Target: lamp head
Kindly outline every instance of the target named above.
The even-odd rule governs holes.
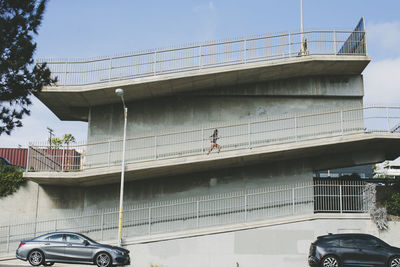
[[[124,90],[120,88],[118,88],[115,90],[115,94],[121,97],[124,95]]]

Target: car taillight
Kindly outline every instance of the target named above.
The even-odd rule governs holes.
[[[22,247],[22,246],[26,244],[23,242],[20,243],[18,248]]]

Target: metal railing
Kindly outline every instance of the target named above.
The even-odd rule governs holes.
[[[126,153],[126,162],[131,163],[145,161],[155,161],[163,159],[206,154],[209,148],[209,137],[214,128],[218,128],[220,136],[219,142],[222,146],[222,152],[243,149],[249,149],[276,144],[294,143],[318,138],[345,135],[374,132],[400,133],[400,107],[367,107],[349,109],[279,117],[245,121],[239,123],[196,128],[187,131],[132,138],[127,138]],[[94,168],[115,166],[121,164],[122,148],[122,140],[109,140],[85,144],[71,144],[67,146],[51,147],[46,143],[30,143],[27,160],[27,171],[79,171]]]
[[[286,185],[274,186],[243,191],[158,202],[152,202],[139,205],[128,206],[124,207],[123,224],[123,230],[124,238],[151,236],[155,234],[167,233],[209,227],[264,220],[275,218],[297,215],[311,214],[315,212],[344,213],[364,213],[368,211],[369,205],[368,188],[363,180],[345,181],[332,181],[326,180]],[[118,211],[117,206],[114,210],[102,211],[95,213],[83,213],[76,216],[49,220],[40,220],[27,223],[11,223],[5,226],[0,226],[0,254],[7,254],[15,249],[21,240],[28,239],[38,235],[54,231],[71,231],[83,233],[98,241],[105,240],[113,240],[118,226]]]
[[[266,61],[310,55],[366,55],[365,31],[361,28],[354,31],[333,30],[325,31],[311,31],[281,34],[234,40],[222,41],[168,49],[162,49],[126,55],[83,60],[66,60],[40,59],[37,63],[46,62],[51,71],[53,77],[59,77],[56,86],[74,86],[85,85],[137,78],[154,76],[233,65],[246,64],[262,61]]]

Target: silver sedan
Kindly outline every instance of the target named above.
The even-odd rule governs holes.
[[[78,233],[64,232],[54,232],[37,237],[30,240],[22,241],[19,246],[16,252],[16,258],[27,261],[33,266],[40,266],[38,265],[50,266],[57,262],[58,263],[68,263],[91,264],[101,267],[105,267],[125,265],[130,265],[129,251],[122,248],[98,243],[83,235]]]

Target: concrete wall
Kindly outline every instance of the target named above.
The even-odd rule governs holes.
[[[237,122],[238,120],[258,117],[306,112],[317,110],[335,109],[358,106],[362,106],[363,88],[362,76],[357,75],[353,76],[324,76],[297,78],[219,88],[214,88],[178,95],[171,97],[156,98],[127,103],[128,109],[128,128],[127,137],[140,136],[198,128],[202,125],[209,126],[223,122]],[[121,104],[98,106],[92,107],[90,111],[88,137],[88,142],[122,138],[123,116]]]
[[[133,265],[147,267],[155,266],[164,267],[184,267],[188,266],[195,267],[263,267],[267,266],[282,267],[308,267],[307,258],[310,245],[318,236],[330,233],[369,233],[381,238],[390,244],[399,247],[398,231],[400,231],[400,222],[391,222],[389,231],[380,232],[370,219],[357,219],[353,218],[343,219],[331,218],[279,224],[279,225],[242,230],[194,237],[180,238],[169,240],[131,245],[127,246],[133,258]]]
[[[389,222],[389,229],[385,231],[379,231],[374,223],[369,219],[350,215],[342,218],[319,219],[296,221],[296,219],[271,225],[266,224],[239,230],[228,230],[212,234],[205,233],[195,236],[188,233],[186,236],[162,241],[138,242],[127,240],[126,248],[130,250],[132,262],[130,266],[152,267],[150,266],[167,267],[261,267],[269,266],[280,267],[308,267],[307,261],[309,246],[318,236],[330,233],[369,233],[396,247],[400,247],[400,241],[398,237],[400,230],[400,222],[396,221]],[[18,260],[0,261],[1,264],[9,264],[13,266],[27,264]],[[68,266],[63,264],[57,264],[57,266]]]
[[[153,201],[161,201],[231,192],[240,190],[281,185],[286,185],[312,181],[312,171],[308,162],[297,159],[297,161],[288,161],[269,164],[250,166],[243,168],[222,169],[217,171],[206,171],[183,176],[169,177],[168,176],[147,180],[129,182],[125,184],[124,200],[126,205],[145,203]],[[0,225],[7,225],[20,219],[33,221],[36,216],[39,220],[49,218],[62,218],[75,214],[96,212],[100,209],[115,208],[119,205],[120,184],[86,187],[46,186],[39,186],[33,182],[29,182],[13,195],[0,199],[0,208],[2,212],[0,219]]]

